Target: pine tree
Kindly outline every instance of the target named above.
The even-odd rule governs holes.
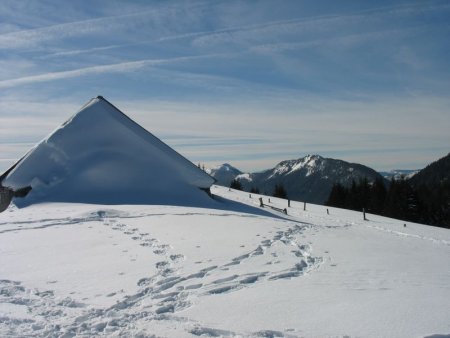
[[[238,190],[241,190],[242,192],[243,188],[242,185],[239,179],[233,179],[230,184],[230,188]]]
[[[332,206],[340,208],[348,208],[347,202],[348,196],[348,192],[347,190],[344,186],[339,183],[335,183],[332,188],[328,199],[326,203],[327,206]]]
[[[384,206],[387,193],[387,190],[384,182],[382,178],[380,177],[376,179],[371,188],[368,209],[373,213],[378,214],[382,214]]]
[[[255,187],[252,187],[250,191],[250,193],[260,194],[260,192],[259,188]]]
[[[418,213],[419,205],[418,200],[415,193],[413,189],[408,182],[403,179],[397,180],[392,179],[391,182],[388,193],[386,197],[384,212],[385,215],[390,217],[404,220],[415,221],[417,217]]]
[[[276,184],[274,190],[272,194],[272,196],[280,198],[287,199],[287,193],[282,184]]]
[[[365,177],[359,182],[358,189],[358,197],[360,205],[360,209],[356,209],[358,210],[365,209],[367,210],[369,205],[371,190],[368,181],[367,177]]]
[[[355,180],[352,180],[352,183],[348,194],[347,195],[346,204],[348,209],[359,211],[361,211],[363,207],[360,194],[360,188],[358,184],[357,184]]]

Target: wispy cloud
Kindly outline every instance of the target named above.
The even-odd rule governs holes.
[[[28,76],[0,81],[0,88],[9,88],[34,83],[52,81],[96,74],[126,72],[135,71],[141,68],[173,63],[179,63],[194,60],[204,59],[216,57],[226,57],[231,54],[222,53],[224,54],[211,54],[192,56],[187,56],[165,59],[150,59],[135,61],[124,62],[113,64],[93,66],[64,71],[52,72],[36,75]]]
[[[88,53],[102,52],[119,48],[121,48],[129,46],[134,46],[138,44],[114,44],[116,45],[111,45],[100,47],[96,47],[84,49],[79,49],[63,51],[46,54],[42,56],[38,57],[41,59],[45,59],[61,57],[73,56]]]
[[[387,29],[373,32],[355,33],[345,35],[322,38],[298,42],[288,42],[264,44],[252,46],[250,50],[258,52],[278,52],[311,48],[326,45],[349,46],[369,41],[397,38],[402,38],[406,36],[410,36],[418,32],[422,32],[431,26],[429,25],[421,25],[423,26],[404,29]],[[445,25],[443,28],[449,29],[450,25]]]
[[[142,23],[143,18],[147,22],[156,22],[161,21],[164,17],[171,16],[175,10],[192,10],[205,6],[206,2],[199,2],[182,5],[178,4],[144,10],[137,12],[76,21],[35,28],[16,31],[0,34],[0,48],[6,50],[10,49],[31,48],[39,47],[43,43],[55,41],[75,37],[91,36],[94,34],[109,34],[113,31],[118,33],[133,27],[135,28],[138,23]]]
[[[21,58],[5,58],[0,60],[0,79],[17,77],[33,69],[35,65],[32,61]]]
[[[258,44],[271,38],[276,38],[283,35],[292,36],[298,39],[298,33],[329,31],[335,33],[339,32],[343,26],[362,24],[375,19],[379,20],[383,19],[385,20],[394,16],[407,16],[419,13],[450,10],[450,4],[442,4],[426,6],[424,8],[423,3],[416,3],[407,5],[383,7],[355,12],[348,14],[325,15],[296,19],[277,21],[261,24],[242,26],[206,33],[193,40],[193,44],[200,46],[214,45],[228,43],[241,43],[253,45]],[[379,36],[377,32],[371,32],[367,37],[371,34],[375,37]]]
[[[370,38],[378,39],[387,36],[384,34],[390,32],[400,36],[405,34],[404,29],[387,30],[383,32],[371,32],[355,34],[350,34],[340,37],[332,37],[303,42],[273,43],[263,43],[266,41],[275,39],[280,36],[295,36],[298,40],[299,34],[328,30],[335,32],[338,26],[362,23],[374,18],[380,19],[384,17],[401,16],[417,14],[417,12],[446,10],[450,9],[450,5],[442,4],[425,6],[421,3],[405,5],[384,7],[356,12],[349,14],[326,15],[295,19],[281,20],[245,25],[234,26],[225,28],[172,34],[167,34],[167,31],[159,32],[150,39],[141,37],[138,41],[88,48],[53,52],[42,56],[42,58],[63,57],[130,47],[184,39],[192,39],[192,45],[199,47],[213,46],[225,43],[236,43],[243,44],[254,50],[285,50],[316,46],[336,39],[348,43]],[[156,11],[151,10],[142,12],[88,20],[68,23],[26,31],[0,35],[0,46],[2,46],[2,38],[9,48],[30,44],[36,44],[45,40],[60,39],[72,36],[81,36],[98,31],[123,30],[122,25],[134,25],[133,21],[134,17],[154,15]],[[200,3],[193,7],[198,8],[203,7],[204,4]],[[414,32],[414,28],[409,30],[409,34]],[[163,16],[161,12],[157,12],[158,16]]]

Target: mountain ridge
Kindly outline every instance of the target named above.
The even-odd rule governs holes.
[[[353,180],[357,181],[366,178],[371,182],[383,177],[373,169],[358,163],[352,163],[337,159],[325,158],[319,155],[310,155],[301,158],[281,161],[273,168],[264,170],[260,172],[248,173],[242,173],[234,177],[239,179],[242,185],[244,190],[249,191],[255,187],[263,193],[270,195],[273,191],[276,185],[282,185],[285,189],[289,198],[295,200],[299,200],[314,203],[323,204],[328,197],[334,183],[339,183],[345,186],[350,186]],[[214,178],[214,172],[210,173]]]

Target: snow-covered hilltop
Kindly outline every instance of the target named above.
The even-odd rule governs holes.
[[[32,187],[31,191],[25,198],[16,198],[14,201],[19,207],[42,202],[70,202],[112,204],[161,204],[184,205],[210,205],[209,198],[203,190],[208,190],[215,180],[136,123],[102,97],[97,97],[88,102],[82,109],[31,150],[3,179],[2,185],[15,190],[25,187]]]

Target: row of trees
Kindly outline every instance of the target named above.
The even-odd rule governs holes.
[[[406,180],[402,179],[398,180],[392,180],[387,187],[381,178],[370,184],[364,179],[357,183],[353,181],[350,187],[345,187],[339,183],[334,185],[327,200],[326,205],[360,211],[364,208],[368,212],[408,221],[441,226],[450,228],[450,186],[448,182],[441,183],[431,188],[425,185],[415,187]]]
[[[285,189],[282,184],[277,185],[276,184],[273,193],[272,191],[272,196],[286,199],[288,198],[287,193]],[[243,191],[243,187],[239,179],[233,179],[230,184],[230,188]],[[260,194],[260,190],[256,187],[252,187],[250,191],[250,193]]]
[[[233,179],[230,184],[230,188],[243,191],[243,187],[239,179]]]
[[[328,199],[325,205],[335,207],[361,211],[364,208],[370,212],[380,214],[384,211],[386,198],[387,194],[387,190],[382,179],[377,179],[371,186],[368,182],[367,178],[366,178],[357,183],[353,180],[350,187],[346,187],[339,183],[334,184],[332,188]]]

